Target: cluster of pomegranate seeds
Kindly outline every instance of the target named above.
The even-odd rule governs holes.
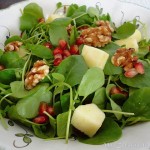
[[[46,112],[52,116],[54,116],[55,115],[54,110],[55,109],[51,106],[47,104],[49,103],[44,102],[41,102],[39,107],[38,116],[33,119],[33,121],[34,123],[43,124],[47,122],[48,120],[48,116],[44,113]]]
[[[110,91],[110,95],[117,94],[123,94],[126,98],[128,96],[128,92],[127,92],[116,86],[115,86],[113,87],[112,87]]]
[[[79,49],[78,45],[71,45],[69,50],[68,45],[66,41],[62,39],[63,40],[59,40],[58,48],[57,46],[53,51],[54,59],[54,64],[53,62],[54,66],[58,66],[62,61],[63,60],[71,55],[75,55],[79,54]]]

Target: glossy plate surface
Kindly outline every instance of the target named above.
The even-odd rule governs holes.
[[[35,137],[32,133],[21,127],[15,124],[13,125],[7,125],[10,127],[6,130],[0,125],[0,150],[16,150],[20,149],[25,150],[78,150],[85,150],[83,149],[90,150],[150,150],[150,141],[149,143],[150,135],[150,122],[144,123],[124,128],[122,138],[116,142],[108,144],[93,146],[80,143],[78,141],[70,140],[68,144],[65,144],[65,140],[61,140],[45,141],[41,139]],[[104,12],[108,12],[111,16],[113,21],[118,25],[122,22],[127,20],[131,20],[136,17],[140,18],[142,22],[146,23],[148,32],[147,33],[150,37],[150,10],[147,4],[145,0],[145,3],[139,3],[139,0],[135,4],[135,1],[123,0],[74,0],[73,3],[81,4],[85,4],[88,6],[95,6],[97,2],[100,7],[104,8]],[[7,28],[9,29],[11,35],[18,34],[19,32],[19,17],[21,14],[20,10],[26,5],[30,2],[35,2],[39,4],[43,8],[46,18],[50,14],[55,10],[56,3],[60,0],[29,0],[29,1],[18,3],[6,9],[0,11],[0,48],[3,48],[3,43],[6,39],[9,34]],[[71,1],[67,0],[61,0],[62,4],[71,4]],[[28,143],[23,142],[27,139]],[[144,32],[142,33],[146,36]]]

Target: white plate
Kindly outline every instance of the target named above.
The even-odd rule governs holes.
[[[21,133],[26,134],[26,131],[21,127],[15,124],[14,126],[9,126],[8,130],[5,130],[0,124],[0,150],[16,150],[20,149],[25,150],[47,150],[51,149],[52,150],[82,150],[86,149],[87,150],[150,150],[150,144],[149,140],[150,138],[150,123],[149,122],[145,123],[139,124],[129,127],[126,127],[123,131],[122,138],[116,142],[108,144],[94,146],[92,145],[88,145],[77,142],[79,141],[70,140],[68,144],[65,144],[65,140],[45,141],[34,136],[29,138],[33,141],[27,146],[23,141],[23,137],[19,137],[14,134]],[[112,17],[112,19],[118,26],[121,21],[132,20],[135,16],[139,16],[140,20],[147,24],[148,31],[148,35],[150,35],[150,21],[149,17],[150,15],[150,11],[149,7],[141,5],[143,3],[136,4],[123,2],[124,0],[99,0],[101,1],[95,0],[74,0],[73,3],[84,4],[88,6],[95,6],[96,2],[100,2],[99,5],[104,8],[104,12],[109,12]],[[30,0],[28,1],[22,2],[14,5],[6,9],[0,11],[0,48],[3,48],[3,43],[6,39],[7,34],[8,36],[8,30],[4,27],[7,27],[12,35],[19,33],[19,16],[21,15],[20,10],[28,3],[32,1],[38,3],[44,9],[44,13],[46,17],[55,10],[55,5],[59,0]],[[69,4],[72,2],[68,0],[60,0],[64,4]],[[17,146],[23,148],[16,148]],[[12,144],[15,143],[16,147]],[[27,132],[31,134],[33,133]]]

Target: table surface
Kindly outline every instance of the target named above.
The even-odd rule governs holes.
[[[10,6],[12,4],[23,1],[24,0],[0,0],[0,9],[3,9]]]

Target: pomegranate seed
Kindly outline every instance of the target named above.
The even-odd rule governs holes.
[[[132,68],[130,69],[123,74],[128,78],[132,78],[138,74],[137,70],[134,68]]]
[[[54,55],[55,60],[56,59],[58,58],[62,59],[62,54],[58,54]]]
[[[0,71],[4,70],[6,68],[2,65],[0,65]]]
[[[38,20],[39,23],[44,23],[45,21],[45,19],[43,18],[41,18],[39,19]]]
[[[64,50],[65,49],[67,48],[67,42],[64,40],[59,40],[59,47]]]
[[[54,66],[58,66],[62,61],[63,60],[59,58],[55,58],[57,59],[54,59]]]
[[[139,74],[144,74],[145,70],[144,72],[144,67],[142,63],[140,62],[136,62],[135,64],[134,62],[134,67]]]
[[[69,50],[64,50],[63,52],[63,56],[64,60],[65,58],[70,56],[71,54]]]
[[[115,86],[111,88],[110,93],[111,95],[116,94],[121,94],[122,92],[120,88]]]
[[[82,45],[84,43],[84,39],[81,37],[80,37],[76,39],[76,44],[78,45]]]
[[[53,50],[53,55],[60,54],[64,53],[62,52],[64,51],[60,48],[58,47]]]
[[[44,115],[40,116],[38,116],[35,118],[33,120],[34,123],[43,124],[47,122],[48,120],[48,116]]]
[[[49,42],[45,42],[43,45],[48,48],[51,49],[53,47],[51,43]]]
[[[70,52],[72,55],[77,54],[79,54],[79,49],[77,45],[72,45],[70,48]]]
[[[47,114],[48,113],[52,116],[54,116],[55,115],[54,110],[55,109],[51,106],[48,106],[46,112],[47,110]]]
[[[46,110],[48,106],[49,105],[45,102],[41,102],[39,108],[39,115],[44,115],[44,111],[46,111]]]

